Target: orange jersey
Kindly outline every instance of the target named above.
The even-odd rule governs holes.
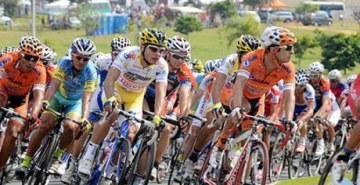
[[[241,65],[238,71],[238,76],[243,76],[249,79],[248,80],[244,88],[244,96],[248,99],[254,99],[259,98],[263,95],[270,89],[279,81],[283,78],[285,86],[288,83],[295,84],[295,69],[293,63],[291,62],[281,64],[280,66],[272,71],[268,74],[266,74],[266,68],[263,64],[264,57],[265,51],[264,49],[260,49],[249,53],[243,56]]]
[[[46,72],[44,67],[42,63],[38,61],[34,69],[28,72],[23,72],[19,67],[19,61],[21,57],[20,52],[12,52],[4,55],[0,58],[0,63],[1,87],[0,87],[2,91],[6,91],[7,94],[21,96],[25,96],[29,92],[31,88],[35,89],[44,90],[45,86],[46,78]]]

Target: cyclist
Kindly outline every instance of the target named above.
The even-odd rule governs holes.
[[[315,62],[310,64],[308,69],[309,73],[310,84],[312,85],[315,91],[315,95],[316,105],[313,117],[315,118],[317,117],[323,119],[329,118],[327,119],[331,124],[327,124],[327,129],[329,137],[329,152],[335,151],[334,140],[335,132],[334,128],[340,118],[340,110],[336,101],[335,97],[332,93],[330,89],[330,84],[328,80],[322,75],[324,70],[324,66],[319,62]],[[318,132],[316,133],[318,140],[316,148],[315,155],[317,157],[321,156],[324,152],[324,148],[325,146],[323,136],[323,128],[321,124],[317,123],[316,126]],[[313,122],[309,124],[314,124]]]
[[[90,110],[93,112],[99,112],[103,111],[102,95],[103,91],[103,85],[106,77],[108,73],[110,67],[115,60],[118,55],[122,51],[127,47],[131,47],[131,43],[129,39],[122,37],[118,37],[113,39],[112,40],[110,45],[111,47],[111,53],[107,54],[101,53],[102,52],[93,55],[92,60],[94,62],[100,76],[100,83],[96,88],[90,102]],[[75,141],[71,151],[71,157],[70,164],[65,174],[62,176],[61,181],[69,184],[71,181],[72,174],[75,168],[75,163],[83,147],[86,137],[87,139],[88,132],[85,132],[83,137],[76,141]],[[99,132],[103,132],[102,126],[95,126],[93,133],[94,138],[90,138],[89,147],[84,146],[86,149],[84,153],[84,158],[94,158],[95,153],[88,148],[93,148],[94,145],[98,145],[100,143],[96,143],[98,134]],[[99,120],[94,113],[90,113],[89,121],[93,124]]]
[[[92,62],[89,62],[90,58],[96,51],[96,47],[94,43],[88,39],[84,38],[77,38],[73,40],[71,47],[71,58],[64,57],[59,62],[54,73],[51,83],[50,88],[46,91],[43,103],[45,109],[50,108],[56,111],[63,111],[70,119],[80,121],[87,128],[89,124],[88,120],[89,110],[89,102],[95,87],[97,72]],[[40,146],[42,139],[46,137],[53,127],[56,121],[56,116],[52,113],[46,110],[41,117],[41,123],[38,129],[32,133],[26,155],[20,167],[16,172],[17,175],[21,180],[24,176],[29,166],[33,156]],[[49,172],[58,174],[62,172],[58,171],[60,166],[59,158],[68,145],[72,143],[79,128],[80,127],[69,120],[65,120],[63,123],[63,131],[60,143],[53,155]],[[65,110],[61,110],[64,106]]]
[[[217,113],[221,106],[218,106],[220,101],[221,89],[225,83],[236,71],[239,68],[241,59],[246,53],[257,49],[261,47],[261,41],[252,36],[243,34],[239,38],[236,47],[236,53],[231,54],[224,58],[224,59],[217,63],[219,66],[216,73],[212,87],[211,93],[211,98],[214,105],[212,112],[214,112],[214,117],[219,115],[215,113]],[[184,163],[184,169],[183,178],[191,177],[193,173],[195,164],[197,161],[198,155],[202,149],[211,138],[213,134],[217,129],[217,127],[210,128],[202,127],[196,135],[197,137],[194,147],[191,152],[188,159]],[[213,71],[216,67],[215,62],[208,61],[204,64],[206,71]],[[209,115],[207,118],[209,118],[207,124],[209,124],[212,120],[212,116]]]
[[[360,124],[356,124],[349,139],[346,143],[344,147],[337,155],[331,171],[332,171],[332,184],[336,185],[340,185],[343,178],[348,167],[347,163],[348,163],[350,156],[354,151],[359,144],[360,138],[360,134],[356,134],[360,132]],[[359,114],[360,116],[360,74],[358,74],[357,77],[352,84],[350,88],[350,93],[348,97],[348,102],[350,106],[352,113],[356,119],[360,119]]]
[[[341,94],[344,90],[348,88],[347,84],[342,82],[341,81],[342,74],[341,73],[338,69],[334,69],[329,72],[328,76],[330,80],[330,87],[332,92],[335,96],[338,101],[339,99]],[[340,103],[340,101],[337,102]]]
[[[349,106],[347,102],[347,97],[349,93],[349,88],[343,91],[339,99],[340,108],[341,116],[342,117],[352,116],[352,114]],[[348,77],[346,81],[348,87],[351,87],[351,85],[356,78],[358,76],[354,74],[349,76]]]
[[[37,125],[39,120],[37,116],[41,108],[41,103],[45,89],[45,81],[46,75],[44,66],[39,61],[40,56],[42,55],[43,49],[42,45],[37,38],[30,36],[23,36],[19,43],[19,51],[15,51],[4,54],[0,59],[0,70],[1,74],[0,89],[0,107],[9,107],[14,108],[15,112],[19,113],[25,118],[27,117],[35,119]],[[18,135],[23,130],[25,123],[25,119],[13,117],[10,120],[6,130],[2,147],[0,143],[0,171],[4,168],[9,157],[13,152]],[[28,105],[29,92],[32,88],[34,95],[34,102],[29,112],[27,111]]]
[[[212,151],[210,162],[213,166],[217,165],[220,159],[221,153],[220,151],[224,149],[227,140],[232,133],[231,130],[241,118],[237,116],[246,113],[254,116],[259,110],[260,98],[280,80],[284,78],[284,90],[283,90],[285,105],[285,117],[286,121],[292,121],[295,102],[294,91],[295,87],[295,71],[293,63],[290,60],[293,54],[293,48],[296,41],[294,34],[285,28],[273,26],[266,28],[261,37],[265,48],[258,49],[245,55],[241,60],[240,67],[233,82],[235,84],[228,84],[223,87],[220,103],[227,113],[230,113],[222,132],[215,146]],[[241,111],[243,107],[245,112]]]
[[[173,111],[177,105],[179,109],[178,115],[180,123],[184,128],[188,122],[186,117],[189,111],[192,96],[191,92],[195,90],[196,86],[196,81],[191,69],[187,66],[185,62],[189,57],[191,49],[190,43],[182,37],[178,36],[173,36],[167,40],[167,51],[165,52],[164,59],[167,61],[169,73],[167,78],[168,82],[167,89],[166,93],[167,103],[163,109],[163,115]],[[168,147],[170,142],[171,126],[166,124],[162,130],[160,136],[156,153],[154,167],[152,170],[152,177],[155,178],[163,155]],[[154,83],[151,83],[147,89],[145,96],[145,100],[146,100],[144,105],[145,109],[148,109],[153,112],[155,108],[155,95],[156,89]]]
[[[55,66],[53,65],[55,62],[55,53],[48,47],[44,45],[44,51],[40,59],[45,67],[46,69],[46,89],[48,89],[50,85],[52,77],[55,71]]]
[[[120,53],[111,66],[104,82],[104,95],[106,98],[104,105],[104,111],[111,111],[113,104],[119,103],[124,110],[134,113],[138,117],[142,118],[143,101],[147,86],[154,80],[156,80],[155,88],[156,92],[155,104],[154,111],[155,115],[152,120],[155,125],[159,125],[161,121],[160,116],[164,105],[167,83],[168,67],[166,62],[162,57],[166,49],[166,35],[161,31],[151,28],[147,28],[142,31],[139,39],[140,47],[128,47]],[[95,151],[101,141],[105,138],[116,116],[113,112],[102,126],[102,132],[95,132],[92,138],[93,146],[90,143],[87,150]],[[91,171],[92,165],[93,157],[86,155],[80,160],[79,172],[89,175]],[[130,124],[127,138],[132,142],[136,134],[140,127],[140,123]],[[138,173],[143,174],[142,168]],[[121,117],[120,116],[118,122],[122,122]],[[136,181],[141,181],[141,178],[137,178]],[[116,165],[112,165],[113,169],[115,169]],[[94,140],[96,137],[97,141]]]
[[[307,71],[303,69],[299,69],[296,73],[295,78],[296,82],[295,87],[295,108],[293,120],[297,121],[300,131],[300,140],[298,145],[296,149],[296,152],[302,153],[305,149],[307,130],[307,123],[308,121],[312,116],[314,112],[315,104],[315,91],[313,87],[309,84],[309,79]]]
[[[6,46],[8,47],[5,47],[1,50],[0,55],[0,57],[5,54],[8,53],[16,51],[19,51],[19,49],[15,47],[10,46]]]

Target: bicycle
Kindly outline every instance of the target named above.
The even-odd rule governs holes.
[[[25,177],[22,181],[22,184],[32,185],[33,184],[37,185],[38,184],[48,184],[50,180],[50,175],[52,175],[48,170],[50,166],[50,162],[52,155],[55,151],[60,141],[61,136],[63,131],[62,125],[63,121],[68,120],[72,121],[80,126],[80,130],[85,127],[82,123],[67,117],[63,111],[60,113],[50,108],[45,109],[58,117],[58,118],[53,129],[46,138],[42,142],[40,147],[35,154],[31,163],[30,164],[29,169]],[[76,140],[80,137],[82,133],[80,131],[77,135]],[[61,110],[64,110],[64,106]]]
[[[344,146],[347,140],[349,139],[351,131],[352,131],[353,125],[352,123],[356,123],[356,121],[358,120],[351,116],[347,117],[341,118],[335,128],[335,130],[337,130],[335,134],[335,146],[336,150],[337,150],[343,146]]]
[[[3,141],[4,141],[6,129],[8,124],[10,120],[10,118],[15,117],[21,118],[26,120],[28,120],[19,114],[20,113],[15,112],[13,108],[9,108],[1,107],[0,110],[0,150],[1,152]],[[14,176],[14,171],[20,160],[18,159],[20,159],[17,153],[19,147],[16,147],[13,153],[8,160],[6,168],[0,173],[0,184],[5,184],[5,182],[9,182]],[[18,136],[18,145],[20,140]]]
[[[262,140],[258,136],[258,126],[262,127],[273,126],[287,131],[284,143],[286,143],[289,138],[291,133],[292,123],[288,126],[270,121],[263,117],[259,116],[255,116],[245,115],[245,117],[254,121],[251,129],[243,134],[238,136],[229,142],[230,146],[233,146],[242,141],[246,139],[246,141],[242,151],[234,167],[230,171],[228,175],[224,178],[219,181],[220,177],[219,176],[214,180],[211,173],[207,173],[213,171],[213,166],[212,168],[210,164],[202,177],[202,183],[206,183],[212,185],[219,184],[217,183],[229,185],[242,183],[241,184],[249,183],[265,185],[267,177],[269,165],[269,159],[268,152],[265,145]],[[222,164],[226,164],[224,154],[218,166],[222,167]],[[249,137],[245,136],[249,135]]]

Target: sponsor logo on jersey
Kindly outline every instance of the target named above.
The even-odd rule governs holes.
[[[283,68],[289,75],[291,73],[291,69],[286,65],[282,65],[281,68]]]
[[[1,60],[0,61],[0,68],[3,68],[7,62],[11,61],[11,57],[7,57]]]
[[[136,54],[134,53],[124,53],[124,58],[127,59],[135,59],[136,58]]]
[[[256,57],[258,56],[254,55],[252,56],[251,56],[246,60],[243,62],[243,65],[246,67],[250,66],[250,63],[258,58]]]
[[[140,75],[129,71],[127,72],[123,75],[129,79],[129,80],[133,81],[137,80],[146,81],[150,81],[152,78],[145,76]]]

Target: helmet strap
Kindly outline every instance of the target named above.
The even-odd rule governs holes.
[[[152,64],[146,60],[145,57],[145,51],[148,45],[146,45],[145,44],[144,49],[141,54],[142,54],[142,58],[143,60],[147,65],[148,66]]]

